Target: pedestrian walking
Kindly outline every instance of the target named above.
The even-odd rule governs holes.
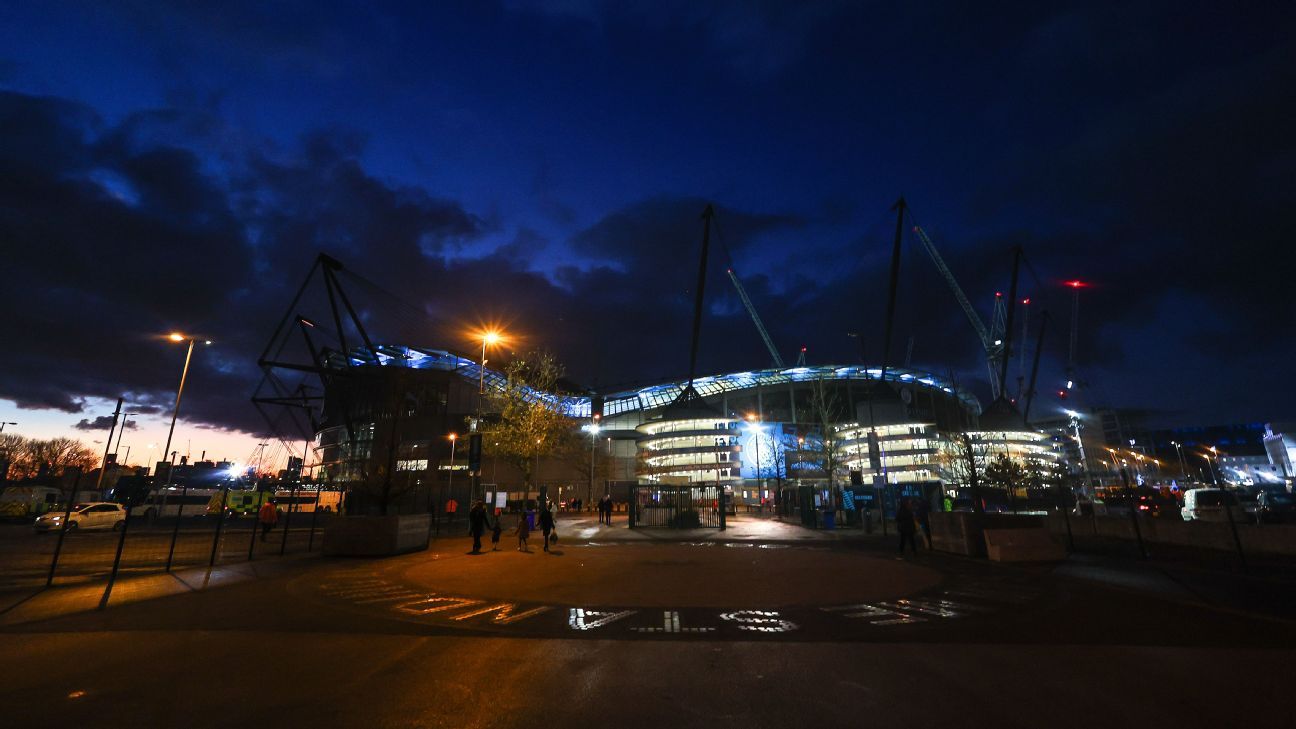
[[[929,508],[926,499],[918,498],[914,511],[915,518],[924,535],[926,546],[928,550],[932,549]]]
[[[519,513],[516,531],[518,542],[518,551],[529,552],[528,539],[530,530],[526,513]]]
[[[904,553],[906,541],[915,555],[916,551],[914,512],[911,507],[909,499],[902,499],[896,513],[897,528],[900,541],[899,545],[900,553]]]
[[[480,553],[481,545],[481,539],[485,531],[487,518],[487,515],[484,504],[480,501],[476,501],[470,508],[468,516],[469,524],[469,533],[473,539],[472,553],[476,554]]]
[[[543,506],[540,515],[540,523],[542,534],[544,538],[543,550],[548,553],[551,535],[552,533],[556,542],[556,537],[555,529],[556,525],[553,510],[554,503],[550,501]]]
[[[278,514],[276,507],[272,500],[267,499],[259,510],[258,518],[261,528],[260,541],[265,542],[267,538],[268,533],[273,529],[277,522]]]

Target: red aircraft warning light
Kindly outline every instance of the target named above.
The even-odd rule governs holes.
[[[1084,288],[1090,285],[1079,280],[1072,280],[1064,283],[1068,286],[1075,289]]]

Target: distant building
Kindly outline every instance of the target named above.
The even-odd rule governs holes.
[[[1268,455],[1248,455],[1246,456],[1220,456],[1218,460],[1218,471],[1223,480],[1231,484],[1248,486],[1272,484],[1283,484],[1285,481],[1281,467],[1270,462]]]
[[[1274,465],[1283,479],[1290,484],[1296,477],[1296,469],[1293,464],[1296,463],[1296,423],[1266,423],[1262,441],[1265,451],[1270,463]]]

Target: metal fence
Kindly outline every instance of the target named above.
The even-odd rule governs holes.
[[[129,508],[107,503],[101,511],[81,513],[66,506],[48,512],[35,524],[29,519],[0,523],[0,588],[43,587],[107,581],[104,603],[117,579],[198,567],[211,567],[309,552],[321,547],[323,528],[337,514],[334,508],[319,508],[317,492],[277,496],[276,522],[267,529],[259,521],[256,508],[246,510],[233,507],[248,491],[217,488],[207,499],[175,498],[168,503],[144,502]]]
[[[715,486],[683,486],[654,485],[632,487],[631,494],[632,515],[630,525],[636,527],[699,528],[725,528],[725,517],[721,502],[722,490]]]

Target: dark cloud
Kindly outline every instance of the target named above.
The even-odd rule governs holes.
[[[367,175],[352,156],[363,142],[353,135],[314,134],[304,141],[300,151],[277,160],[259,151],[236,159],[212,159],[200,133],[185,146],[150,139],[147,129],[182,116],[160,112],[134,116],[118,127],[106,126],[88,107],[67,101],[0,92],[0,123],[7,133],[0,150],[0,235],[9,243],[0,304],[25,315],[4,318],[5,341],[19,342],[0,371],[0,395],[24,407],[80,412],[85,399],[131,392],[138,400],[165,399],[158,386],[175,378],[183,358],[182,348],[156,336],[177,329],[217,341],[195,353],[185,408],[188,418],[246,430],[265,430],[246,400],[258,373],[254,363],[279,308],[317,250],[327,250],[346,260],[370,258],[415,272],[429,259],[478,234],[481,223],[455,203],[434,198],[421,190],[392,187]]]
[[[108,430],[114,426],[114,420],[112,416],[98,416],[92,420],[83,418],[73,426],[76,430],[89,431]],[[125,429],[137,429],[136,422],[127,420],[124,426]]]
[[[700,368],[707,371],[751,369],[770,360],[723,269],[733,264],[786,360],[807,344],[812,362],[857,361],[860,332],[867,360],[880,360],[892,223],[885,209],[903,189],[983,319],[990,320],[995,291],[1007,292],[1011,247],[1027,251],[1019,294],[1032,297],[1029,337],[1048,309],[1042,382],[1056,382],[1066,364],[1072,298],[1058,283],[1076,277],[1096,284],[1081,294],[1077,364],[1095,403],[1171,408],[1198,401],[1211,418],[1266,417],[1296,408],[1291,392],[1200,387],[1220,377],[1257,382],[1296,357],[1281,325],[1296,314],[1285,265],[1296,190],[1296,148],[1285,126],[1296,106],[1291,8],[1225,12],[1213,7],[1148,0],[1121,4],[900,5],[672,2],[643,8],[593,2],[511,2],[444,14],[341,4],[324,8],[243,3],[163,9],[137,2],[95,17],[137,31],[145,62],[131,74],[164,78],[158,94],[89,95],[94,69],[63,98],[0,92],[0,239],[5,241],[0,327],[11,347],[0,366],[0,398],[76,414],[88,399],[119,395],[164,411],[184,353],[152,335],[181,328],[216,340],[196,353],[184,413],[205,424],[262,430],[246,396],[260,375],[254,361],[317,252],[345,262],[344,281],[374,339],[466,350],[465,327],[496,321],[557,352],[575,379],[600,386],[681,376],[685,369],[702,208],[717,203]],[[911,362],[985,390],[986,374],[973,330],[915,239],[907,233],[891,363]],[[327,303],[309,296],[301,313],[327,319]],[[26,60],[6,72],[30,83],[33,65]]]

